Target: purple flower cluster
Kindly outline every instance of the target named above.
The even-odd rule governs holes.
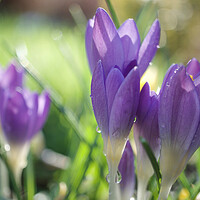
[[[146,139],[155,155],[156,159],[160,158],[160,167],[162,175],[161,189],[159,199],[167,199],[170,188],[185,167],[188,160],[200,145],[200,64],[196,59],[192,59],[186,66],[180,65],[172,65],[169,69],[165,77],[159,94],[151,91],[147,82],[140,92],[140,79],[154,56],[156,52],[160,37],[160,27],[159,22],[156,18],[142,44],[140,44],[140,37],[135,23],[133,19],[129,19],[123,23],[118,31],[106,11],[99,7],[94,18],[89,20],[86,32],[86,50],[90,67],[92,73],[91,94],[91,98],[95,116],[104,141],[104,152],[107,158],[109,168],[109,172],[114,183],[118,164],[122,177],[122,182],[120,188],[122,199],[130,199],[133,193],[134,181],[134,173],[133,154],[130,143],[127,140],[132,127],[134,128],[134,138],[136,143],[137,153],[138,198],[139,199],[146,199],[145,191],[149,179],[154,172],[149,159],[139,140],[140,136]],[[111,194],[109,199],[121,199]],[[111,192],[116,190],[110,182]]]

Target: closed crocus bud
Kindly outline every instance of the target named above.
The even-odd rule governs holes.
[[[200,97],[200,64],[196,59],[192,59],[188,64],[187,67],[175,64],[170,67],[166,75],[160,92],[159,103],[159,109],[158,114],[160,135],[161,141],[162,147],[161,145],[160,167],[162,175],[161,189],[159,199],[166,200],[172,185],[185,167],[188,161],[192,155],[200,145]]]
[[[154,153],[155,157],[158,159],[160,151],[160,141],[159,137],[158,118],[158,98],[155,92],[151,91],[148,83],[146,83],[143,87],[140,94],[140,98],[138,108],[136,115],[136,119],[137,119],[134,125],[134,137],[136,145],[137,151],[137,176],[138,180],[137,199],[140,200],[146,200],[146,189],[149,179],[153,174],[154,173],[152,165],[140,141],[140,137],[143,137],[147,141],[151,148]]]
[[[1,90],[0,95],[0,116],[3,133],[6,141],[9,146],[9,150],[7,153],[8,160],[18,182],[19,182],[22,170],[26,165],[26,158],[29,150],[31,138],[41,129],[45,122],[47,117],[50,105],[50,99],[47,92],[45,92],[40,95],[36,93],[32,93],[27,90],[18,87],[15,89],[7,89]]]
[[[134,156],[133,151],[131,145],[129,141],[127,141],[123,154],[118,167],[119,171],[121,175],[121,181],[119,185],[120,189],[120,192],[121,200],[131,200],[129,199],[133,196],[135,184],[135,175],[134,160]]]

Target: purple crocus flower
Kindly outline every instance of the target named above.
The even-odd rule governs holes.
[[[96,14],[93,19],[90,19],[87,26],[86,35],[86,50],[91,71],[93,72],[96,66],[98,61],[101,59],[104,70],[106,78],[111,69],[116,65],[122,71],[123,75],[127,75],[134,66],[138,66],[140,73],[140,78],[144,72],[155,55],[160,38],[160,25],[158,19],[155,20],[151,27],[141,46],[140,43],[140,38],[138,30],[135,21],[131,19],[126,20],[120,27],[118,30],[116,28],[106,11],[102,8],[98,8]]]
[[[106,11],[99,7],[94,18],[89,20],[86,32],[86,49],[90,67],[93,74],[91,88],[91,95],[94,112],[99,128],[101,129],[104,142],[104,152],[107,157],[110,173],[113,181],[115,180],[115,176],[120,159],[128,136],[134,121],[139,99],[140,78],[148,66],[156,52],[160,36],[160,28],[159,21],[155,20],[141,46],[140,43],[140,37],[135,23],[133,19],[130,19],[124,22],[118,30],[116,28]]]
[[[134,156],[133,151],[131,145],[129,141],[127,141],[123,154],[118,167],[119,171],[121,175],[121,181],[119,185],[120,189],[120,192],[121,200],[131,200],[129,199],[133,196],[135,184],[135,175],[134,160]]]
[[[153,91],[150,91],[150,88],[148,83],[146,83],[143,87],[140,94],[140,98],[138,108],[136,115],[137,119],[134,125],[134,138],[136,143],[137,153],[137,174],[138,182],[137,199],[144,200],[146,199],[146,189],[149,179],[153,174],[154,172],[150,161],[140,141],[139,137],[141,136],[146,139],[154,153],[155,157],[158,159],[160,152],[160,141],[159,137],[158,118],[158,98],[157,94]]]
[[[162,175],[162,179],[161,188],[159,199],[167,199],[167,197],[172,185],[185,167],[188,161],[192,155],[200,145],[200,76],[200,64],[195,58],[190,61],[186,67],[176,64],[171,66],[168,71],[164,79],[160,93],[159,102],[159,107],[158,114],[160,135],[162,146],[161,145],[160,167]]]
[[[22,89],[23,70],[19,68],[19,70],[15,65],[11,65],[3,74],[0,81],[0,117],[3,133],[6,143],[8,143],[10,147],[10,151],[7,152],[8,160],[10,164],[13,169],[15,175],[18,182],[21,174],[21,170],[26,166],[26,158],[30,145],[30,141],[35,134],[40,131],[46,120],[50,106],[50,99],[48,93],[44,91],[40,96],[36,93],[32,93],[26,89]]]
[[[8,89],[1,92],[0,97],[1,95],[0,115],[2,127],[5,137],[8,143],[17,144],[21,144],[25,143],[31,139],[42,127],[47,117],[50,105],[50,100],[47,92],[45,92],[39,96],[37,93],[32,93],[27,90],[18,88],[15,90],[10,90]]]

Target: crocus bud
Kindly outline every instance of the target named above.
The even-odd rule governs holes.
[[[132,148],[130,143],[128,139],[123,154],[118,167],[119,171],[121,175],[121,181],[119,185],[120,189],[120,192],[121,200],[131,200],[129,199],[133,196],[135,184],[135,175],[134,160],[134,156]]]
[[[152,165],[140,141],[140,137],[143,137],[147,141],[151,148],[154,153],[155,156],[158,160],[160,149],[160,144],[158,124],[158,98],[155,92],[151,91],[148,83],[146,83],[143,87],[140,94],[140,97],[138,109],[136,115],[136,121],[134,125],[134,138],[136,143],[137,153],[137,176],[138,180],[137,199],[140,200],[145,200],[146,198],[146,189],[149,179],[153,174],[154,173]]]
[[[18,87],[15,89],[7,89],[1,90],[0,95],[0,115],[1,123],[4,135],[6,141],[9,145],[10,149],[7,153],[9,163],[13,169],[15,175],[18,182],[21,174],[22,169],[26,166],[26,159],[30,144],[30,141],[35,134],[41,129],[44,124],[47,117],[50,105],[50,99],[47,92],[42,93],[44,94],[39,95],[36,93],[32,93],[29,91]]]
[[[159,108],[158,113],[160,136],[162,144],[161,148],[160,167],[162,175],[162,179],[161,188],[159,199],[167,199],[167,197],[172,185],[185,167],[188,161],[192,155],[200,145],[200,99],[200,86],[199,82],[200,78],[200,64],[196,59],[192,59],[188,64],[187,67],[175,64],[170,67],[164,79],[160,93],[159,102]]]

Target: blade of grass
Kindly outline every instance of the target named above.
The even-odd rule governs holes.
[[[191,195],[191,186],[187,178],[188,177],[186,177],[184,172],[182,172],[181,175],[180,175],[178,180],[182,186],[188,190]]]
[[[117,29],[120,27],[120,24],[115,11],[110,1],[111,0],[105,0],[111,15],[114,23]]]
[[[155,173],[156,177],[159,190],[160,190],[160,189],[161,177],[162,179],[158,163],[154,155],[154,154],[146,140],[142,137],[140,137],[140,141],[147,154],[149,158]]]
[[[30,150],[28,157],[28,162],[27,162],[28,164],[25,170],[25,179],[26,187],[25,185],[26,189],[27,197],[26,196],[27,200],[31,200],[35,198],[32,197],[34,197],[35,191],[35,184],[34,175],[33,164],[33,160],[31,151]]]

